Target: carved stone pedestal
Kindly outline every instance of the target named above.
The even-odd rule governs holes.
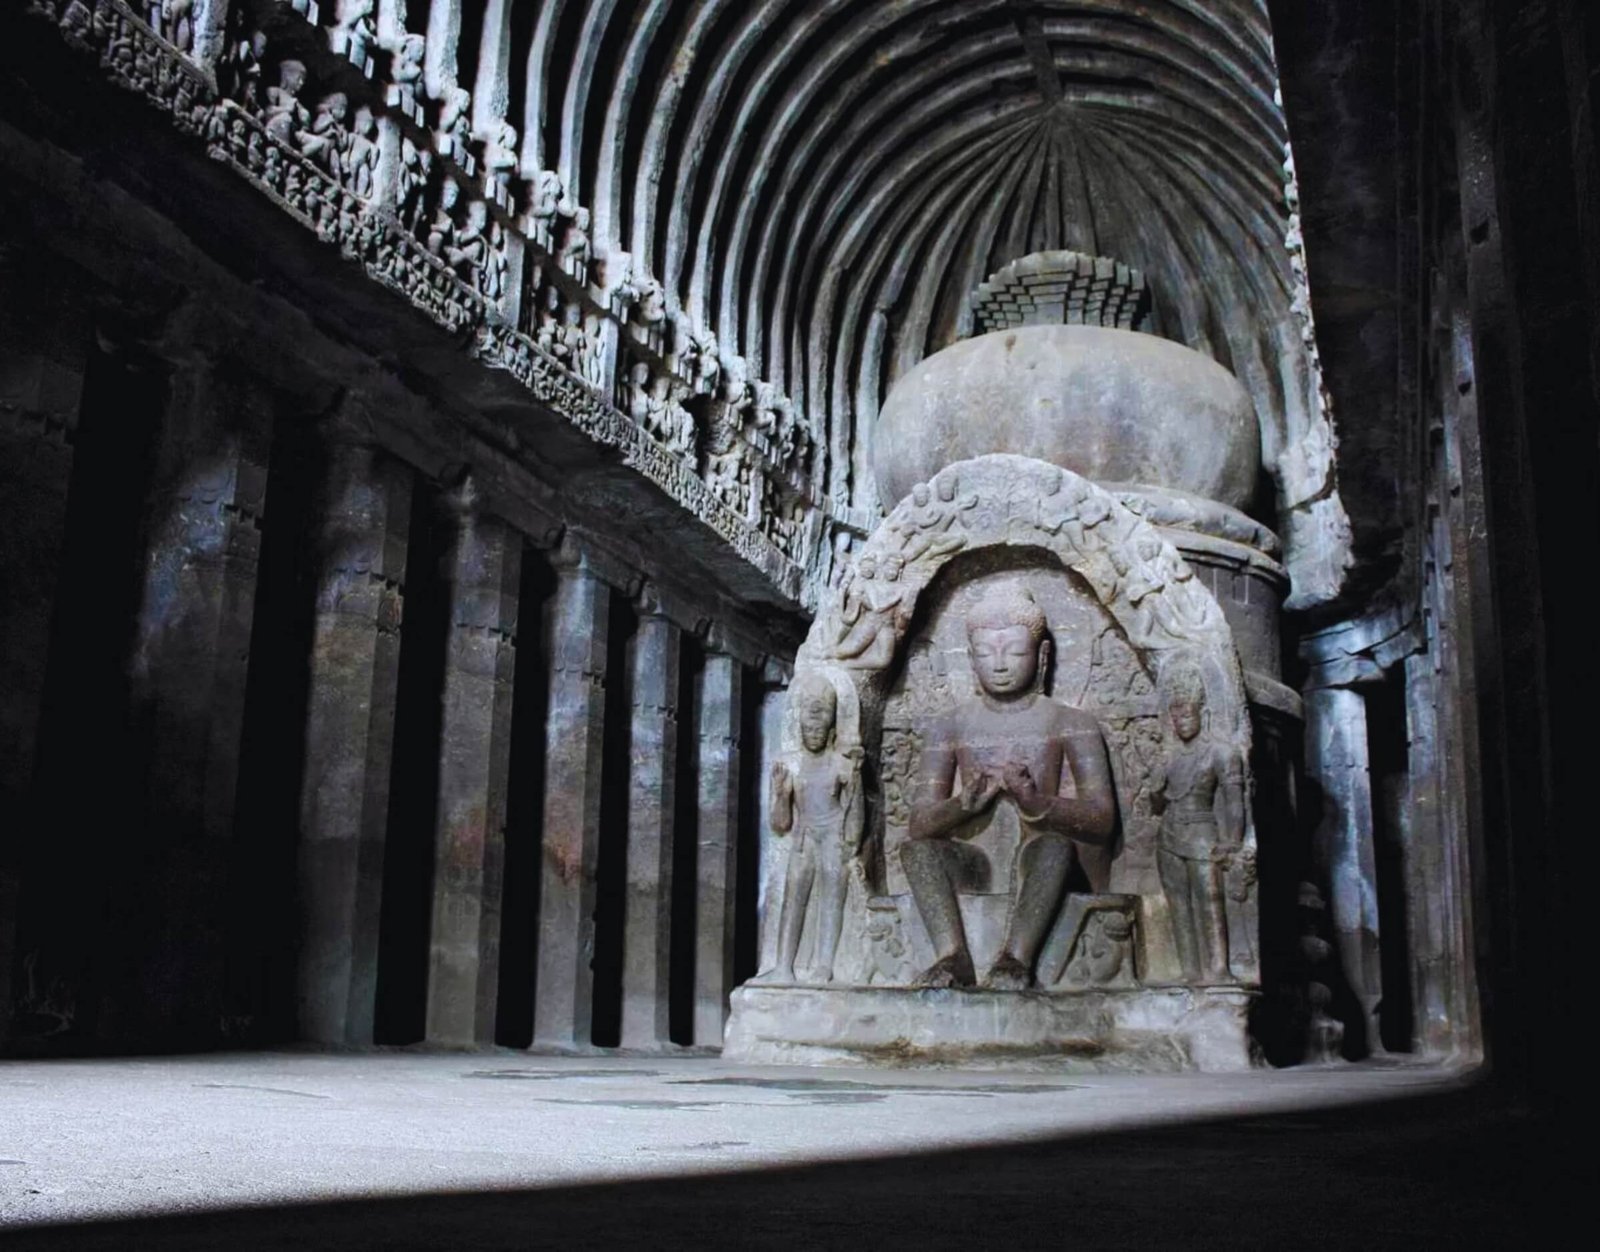
[[[964,989],[789,987],[746,985],[735,992],[722,1055],[726,1060],[760,1064],[961,1066],[1038,1069],[1091,1073],[1118,1072],[1240,1071],[1253,1065],[1246,1020],[1256,993],[1241,987],[1157,987],[1073,992]]]

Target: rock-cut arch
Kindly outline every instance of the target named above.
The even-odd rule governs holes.
[[[836,686],[848,681],[857,692],[864,745],[876,741],[895,659],[905,644],[920,597],[948,563],[959,555],[997,548],[1042,549],[1080,577],[1125,635],[1164,697],[1176,671],[1196,667],[1204,677],[1212,729],[1249,760],[1250,726],[1242,671],[1231,631],[1218,603],[1171,543],[1112,494],[1079,475],[1049,463],[1015,455],[993,454],[951,464],[900,502],[867,540],[838,584],[828,590],[797,660],[796,677],[807,670],[824,672]]]

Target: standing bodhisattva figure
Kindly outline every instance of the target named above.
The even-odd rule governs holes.
[[[1250,850],[1244,845],[1245,811],[1244,764],[1239,752],[1204,732],[1204,681],[1198,669],[1178,672],[1169,682],[1169,717],[1179,745],[1169,751],[1164,772],[1154,793],[1154,807],[1161,819],[1157,858],[1161,882],[1168,902],[1185,981],[1191,984],[1231,981],[1224,876],[1229,870],[1248,869]]]
[[[810,897],[817,894],[810,982],[831,982],[848,887],[848,866],[858,856],[864,828],[859,752],[841,751],[836,744],[837,693],[827,678],[810,676],[797,681],[790,697],[796,704],[803,751],[795,768],[775,761],[771,774],[770,823],[775,834],[792,834],[780,922],[778,959],[775,965],[755,981],[782,984],[795,982],[795,966]]]
[[[985,594],[967,618],[968,647],[980,694],[950,711],[929,731],[921,786],[922,804],[913,810],[901,859],[918,910],[937,958],[919,980],[921,986],[972,986],[976,976],[958,905],[957,885],[971,880],[982,851],[962,841],[979,832],[977,819],[1003,797],[1015,807],[1023,832],[1004,946],[983,981],[986,987],[1023,990],[1034,983],[1033,967],[1041,942],[1058,912],[1079,844],[1103,849],[1113,840],[1117,811],[1113,776],[1104,737],[1093,715],[1047,696],[1042,689],[1052,650],[1044,613],[1024,586],[1009,583]]]

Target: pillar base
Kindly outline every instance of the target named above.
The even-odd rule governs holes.
[[[1091,1073],[1119,1072],[1242,1071],[1256,1065],[1248,1033],[1248,1012],[1257,993],[1240,987],[1189,988],[1183,987],[1066,992],[890,988],[774,987],[747,985],[734,992],[723,1052],[724,1060],[765,1064],[1013,1068]]]

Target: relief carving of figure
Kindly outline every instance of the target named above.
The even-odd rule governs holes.
[[[730,508],[738,508],[742,502],[742,468],[745,458],[745,450],[743,444],[733,443],[722,451],[716,451],[714,442],[709,441],[704,478],[707,486],[717,498]],[[713,431],[712,440],[716,437]]]
[[[872,555],[864,555],[859,561],[843,596],[834,656],[848,669],[882,670],[892,659],[899,633],[906,624],[906,586],[900,581],[905,561],[897,554],[889,554],[880,561]]]
[[[667,313],[665,293],[661,283],[653,277],[645,276],[639,284],[636,309],[637,320],[644,325],[658,325],[665,320]]]
[[[414,235],[420,235],[428,182],[432,166],[432,154],[430,150],[417,148],[410,139],[402,140],[402,158],[399,176],[399,214],[403,225]]]
[[[983,595],[967,618],[968,651],[980,694],[953,709],[928,729],[921,784],[922,803],[912,812],[908,840],[901,847],[902,866],[937,959],[918,981],[930,987],[971,986],[976,976],[958,904],[957,887],[982,873],[972,862],[984,854],[966,841],[979,832],[979,818],[1001,801],[1014,807],[1023,832],[1004,943],[982,984],[1002,990],[1032,987],[1035,961],[1042,941],[1060,909],[1078,845],[1105,849],[1115,834],[1117,806],[1108,749],[1093,716],[1047,696],[1042,689],[1052,652],[1045,615],[1025,586],[1004,583]]]
[[[485,147],[484,154],[485,180],[496,189],[499,197],[506,203],[510,203],[512,182],[518,169],[517,144],[518,137],[515,127],[508,122],[502,121]]]
[[[468,203],[465,221],[456,233],[454,244],[446,244],[444,256],[448,264],[459,274],[470,279],[486,264],[488,246],[488,219],[486,205],[479,199]]]
[[[539,170],[532,179],[529,213],[536,221],[542,223],[547,231],[551,229],[566,194],[559,174],[552,170]]]
[[[391,82],[391,104],[397,105],[408,115],[415,113],[418,84],[422,79],[426,45],[425,39],[421,34],[407,33],[401,37],[393,55],[390,74]]]
[[[357,110],[353,124],[348,133],[342,164],[347,187],[361,199],[370,200],[374,192],[379,154],[376,122],[369,107],[364,105]]]
[[[881,903],[869,900],[864,935],[868,963],[863,980],[866,985],[903,985],[909,974],[909,950],[904,936],[898,907],[891,901]]]
[[[266,47],[266,35],[257,31],[243,35],[232,42],[224,62],[233,98],[253,110],[260,105],[260,82],[262,71],[262,60]]]
[[[752,528],[759,528],[763,518],[767,492],[767,480],[765,474],[754,458],[747,457],[741,466],[740,473],[745,520]]]
[[[1169,717],[1177,743],[1169,749],[1163,773],[1155,785],[1152,808],[1160,817],[1157,855],[1159,874],[1170,912],[1185,980],[1192,984],[1230,981],[1225,885],[1243,884],[1246,893],[1254,872],[1253,857],[1245,843],[1245,769],[1241,754],[1205,731],[1205,684],[1198,668],[1177,671],[1169,683]]]
[[[1109,909],[1098,909],[1089,913],[1063,977],[1066,984],[1082,987],[1096,987],[1131,983],[1133,979],[1132,956],[1133,922],[1126,913]]]
[[[455,239],[456,229],[454,210],[459,198],[459,187],[453,178],[446,177],[440,186],[438,202],[428,232],[426,247],[432,255],[443,258]]]
[[[906,521],[890,524],[901,536],[900,558],[907,564],[926,558],[937,560],[958,551],[965,546],[968,538],[955,527],[962,513],[977,506],[977,495],[971,493],[958,499],[956,479],[952,473],[938,479],[936,488],[924,482],[914,486],[911,495],[911,508]]]
[[[505,296],[509,279],[509,260],[505,244],[504,231],[499,221],[492,221],[489,228],[487,258],[479,273],[480,279],[479,286],[482,293],[489,301],[497,303]]]
[[[440,122],[438,130],[439,144],[446,152],[459,158],[469,138],[472,93],[465,88],[458,86],[448,86],[445,91],[440,114]]]
[[[306,72],[304,64],[294,60],[284,60],[279,67],[279,85],[266,90],[264,122],[267,132],[275,138],[285,143],[293,143],[296,137],[310,122],[310,113],[298,97],[305,86]]]
[[[298,143],[302,155],[337,179],[342,177],[342,156],[348,141],[345,123],[348,113],[348,98],[343,92],[333,92],[319,102],[316,114],[310,126],[299,134]]]
[[[682,368],[703,392],[709,392],[717,386],[721,375],[721,365],[718,342],[714,332],[694,325],[685,313],[678,312],[673,315],[675,334],[675,352],[682,357]]]
[[[780,922],[777,963],[757,978],[757,982],[782,984],[795,982],[795,966],[811,896],[817,896],[810,982],[831,982],[852,866],[857,866],[864,826],[859,749],[841,750],[837,744],[838,696],[830,681],[817,674],[798,679],[792,691],[803,750],[796,767],[775,761],[771,773],[770,825],[775,834],[789,836],[790,846]]]
[[[646,362],[636,362],[629,373],[628,410],[631,417],[648,434],[682,457],[692,457],[694,444],[693,420],[677,401],[673,380],[668,376],[655,373]]]
[[[564,202],[560,214],[570,221],[564,233],[559,250],[559,255],[568,271],[585,276],[590,258],[590,213],[589,208]]]

